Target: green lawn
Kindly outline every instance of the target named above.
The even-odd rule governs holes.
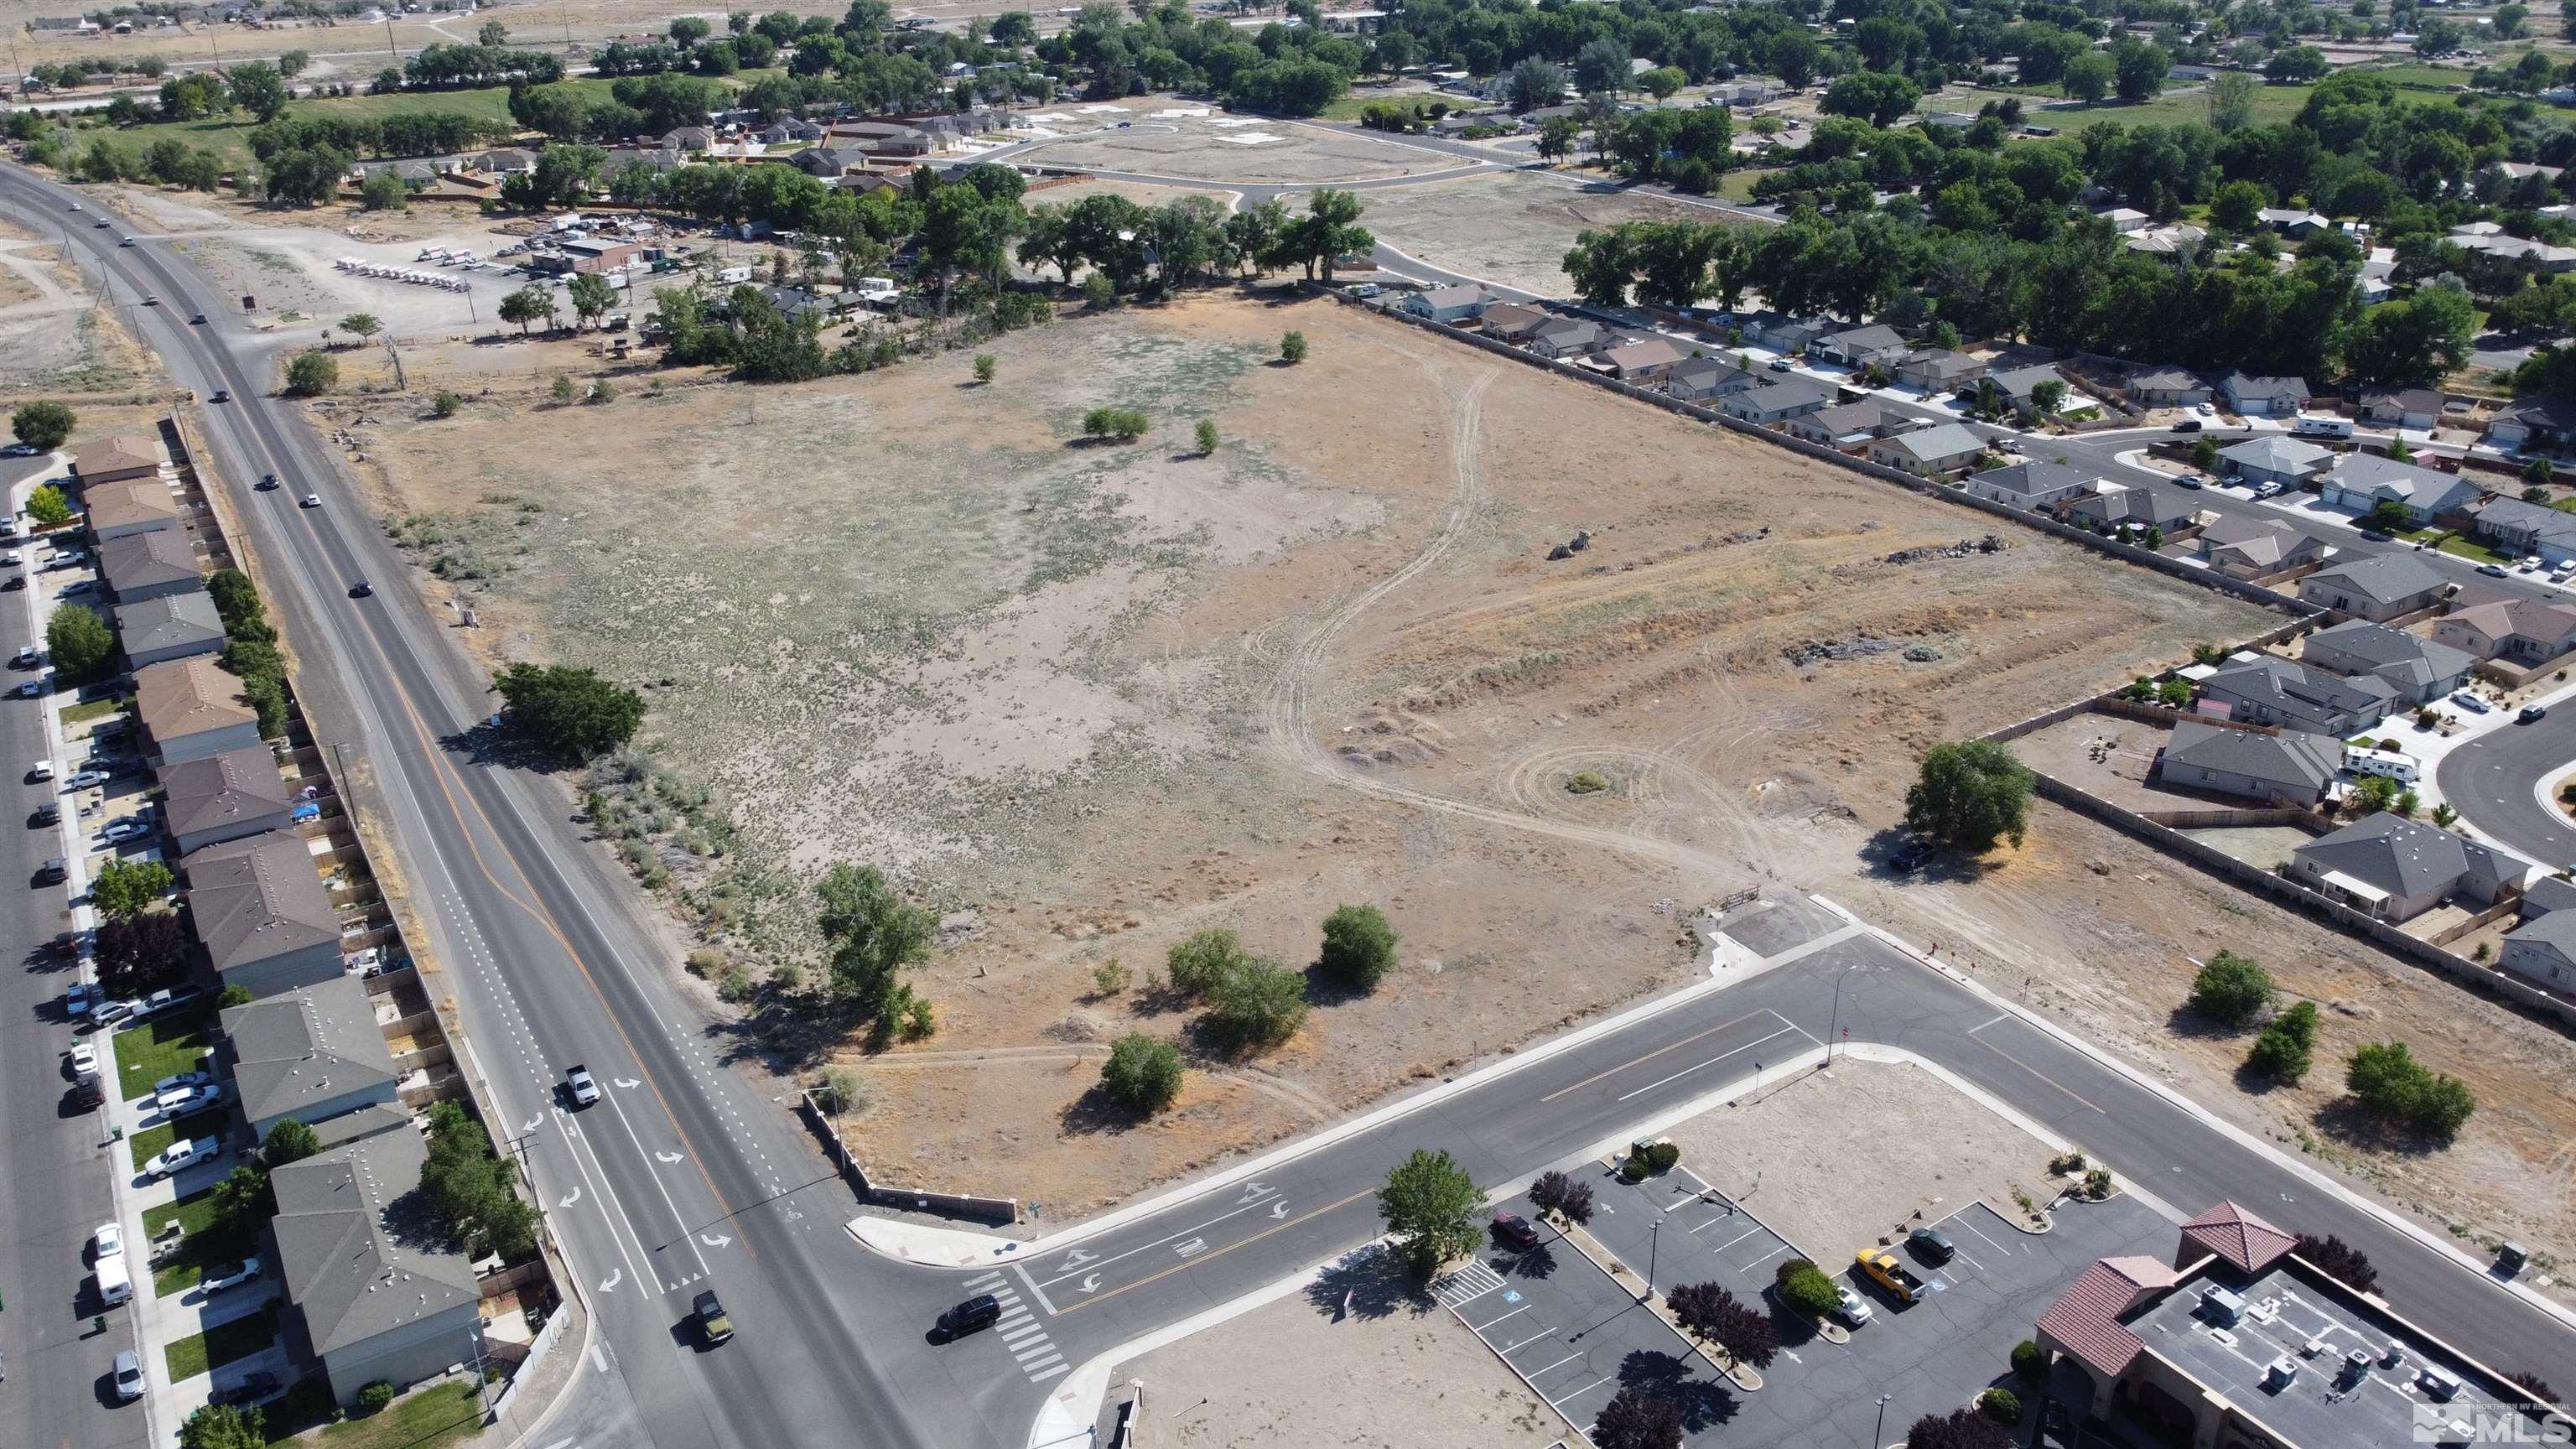
[[[2439,551],[2483,563],[2511,563],[2515,561],[2510,557],[2496,553],[2464,537],[2454,536],[2445,539],[2436,546]]]
[[[2026,110],[2025,122],[2072,132],[2105,122],[2164,125],[2207,120],[2207,94],[2197,92],[2162,96],[2154,100],[2135,104],[2110,101],[2075,110]],[[2313,86],[2268,83],[2258,87],[2252,96],[2252,124],[2259,126],[2288,122],[2304,105]]]
[[[123,698],[108,697],[70,706],[61,711],[60,719],[63,725],[69,726],[109,717],[121,711],[124,706]]]
[[[263,1310],[166,1344],[165,1361],[172,1383],[180,1382],[263,1350],[276,1342],[278,1307],[273,1304]]]
[[[170,1075],[198,1069],[211,1051],[216,1018],[212,1010],[160,1016],[132,1029],[116,1033],[111,1039],[120,1079],[120,1089],[127,1100],[142,1095],[155,1082]]]
[[[146,1246],[173,1220],[181,1224],[184,1234],[175,1252],[153,1270],[155,1296],[169,1296],[189,1290],[204,1281],[214,1268],[229,1266],[256,1252],[257,1233],[216,1227],[214,1212],[214,1192],[210,1189],[179,1200],[147,1209],[143,1218]]]
[[[331,1407],[328,1383],[318,1374],[299,1381],[284,1398],[269,1406],[266,1417],[269,1442],[277,1443],[321,1423],[303,1442],[331,1449],[438,1449],[471,1437],[479,1431],[483,1417],[479,1389],[471,1380],[445,1382],[402,1398],[378,1414],[327,1424]]]
[[[134,1167],[139,1172],[150,1159],[182,1137],[220,1136],[224,1125],[224,1109],[219,1107],[192,1114],[175,1122],[158,1123],[126,1139],[131,1147]]]
[[[1753,200],[1752,187],[1762,177],[1780,168],[1757,168],[1730,171],[1723,177],[1717,194],[1720,199],[1741,204],[1748,204]]]
[[[2357,73],[2384,80],[2401,88],[2445,91],[2468,84],[2473,72],[2468,68],[2420,63],[2403,63],[2384,66],[2359,68]]]

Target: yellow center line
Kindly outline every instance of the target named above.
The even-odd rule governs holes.
[[[1542,1105],[1699,1040],[1769,1013],[1766,1008],[1703,1030],[1621,1064],[1597,1073],[1538,1099]]]
[[[1151,1275],[1084,1299],[1058,1312],[1060,1317],[1177,1273],[1214,1260],[1240,1248],[1256,1243],[1270,1236],[1374,1194],[1377,1189],[1365,1189],[1325,1206],[1279,1223],[1273,1227],[1201,1256],[1186,1260]]]

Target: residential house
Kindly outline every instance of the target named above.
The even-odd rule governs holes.
[[[1871,439],[1866,445],[1866,456],[1874,462],[1925,478],[1946,477],[1973,466],[1988,447],[1984,439],[1961,424],[1953,422]]]
[[[252,1134],[264,1140],[271,1127],[290,1118],[310,1125],[370,1106],[398,1107],[398,1074],[363,981],[346,974],[222,1011],[218,1052]]]
[[[242,985],[256,997],[276,995],[344,975],[339,916],[321,879],[308,842],[292,832],[274,831],[204,846],[182,858],[189,909],[212,966],[227,986]]]
[[[94,545],[103,545],[114,540],[136,534],[173,529],[181,516],[169,484],[156,475],[89,485],[83,491],[85,521]]]
[[[428,1151],[422,1133],[388,1129],[272,1169],[269,1182],[278,1209],[272,1223],[285,1299],[284,1335],[290,1356],[319,1363],[336,1401],[351,1406],[365,1386],[381,1380],[399,1389],[482,1359],[480,1286],[463,1255],[428,1245],[428,1238],[396,1227],[421,1220],[428,1211],[418,1194]]]
[[[2292,208],[2262,208],[2257,215],[2261,224],[2290,239],[2300,240],[2332,228],[2332,220],[2315,212]]]
[[[2359,910],[2391,922],[2403,922],[2454,896],[2483,907],[2518,892],[2540,869],[2518,855],[2442,829],[2383,811],[2293,849],[2290,877]]]
[[[2462,607],[2434,622],[2433,639],[2479,658],[2527,668],[2554,660],[2576,645],[2576,604],[2519,597],[2497,597]]]
[[[820,141],[825,136],[824,127],[802,117],[788,116],[779,119],[758,133],[759,139],[772,148]]]
[[[233,749],[165,767],[157,776],[164,792],[164,818],[182,856],[212,845],[256,835],[292,830],[295,803],[270,748],[262,744]]]
[[[2266,724],[2340,737],[2376,726],[2390,713],[2397,691],[2376,677],[2347,678],[2265,654],[2243,662],[2231,662],[2218,667],[2201,681],[2202,700],[2226,706],[2229,718],[2242,723]]]
[[[1956,391],[1987,375],[1988,365],[1984,360],[1953,350],[1934,348],[1908,354],[1895,364],[1892,375],[1897,384],[1928,392]]]
[[[2519,906],[2520,919],[2527,923],[2547,914],[2576,908],[2576,882],[2545,874],[2527,885]]]
[[[2277,796],[2301,805],[2314,805],[2322,799],[2343,765],[2344,750],[2338,739],[2293,729],[2271,734],[2186,719],[2178,721],[2156,761],[2155,778],[2171,787],[2214,792],[2267,803]]]
[[[2221,465],[2227,472],[2249,484],[2277,483],[2286,488],[2295,488],[2322,474],[2337,456],[2333,450],[2287,436],[2275,434],[2250,438],[2219,450]]]
[[[2320,481],[2324,502],[2360,514],[2369,515],[2383,503],[2401,504],[2413,525],[2421,526],[2443,516],[2461,512],[2484,497],[2483,490],[2460,475],[2442,473],[2375,454],[2356,452],[2342,455]]]
[[[2428,608],[2443,597],[2449,585],[2443,575],[2411,553],[2384,553],[2333,564],[2301,578],[2299,597],[2308,602],[2356,617],[2381,622]]]
[[[2037,1321],[2033,1337],[2053,1399],[2067,1403],[2069,1420],[2103,1425],[2114,1442],[2272,1449],[2447,1442],[2527,1443],[2565,1434],[2563,1417],[2535,1406],[2532,1394],[2390,1309],[2385,1299],[2353,1289],[2301,1256],[2298,1238],[2224,1201],[2184,1225],[2170,1265],[2147,1254],[2104,1258],[2083,1271]]]
[[[1829,447],[1851,446],[1928,426],[1928,420],[1897,410],[1876,398],[1865,398],[1859,401],[1831,406],[1784,422],[1784,430],[1797,437]]]
[[[2361,420],[2406,429],[2428,431],[2436,427],[2442,415],[2444,404],[2443,395],[2435,389],[2424,387],[2382,387],[2365,389],[2360,396],[2358,415]]]
[[[2322,560],[2329,548],[2324,541],[2282,522],[2223,515],[2204,525],[2196,540],[2197,555],[2213,569],[2237,578],[2250,580],[2267,577],[2287,569]]]
[[[2576,911],[2556,910],[2526,921],[2504,936],[2497,963],[2503,968],[2545,987],[2564,992],[2576,992]]]
[[[2168,535],[2179,531],[2196,521],[2197,511],[2180,491],[2094,479],[2086,488],[2058,503],[2056,510],[2062,521],[2106,535],[2116,534],[2124,527],[2139,535],[2152,529]]]
[[[1831,334],[1810,344],[1811,355],[1857,368],[1879,365],[1891,368],[1911,350],[1911,345],[1891,327],[1874,324]]]
[[[1841,329],[1821,320],[1803,320],[1768,311],[1748,314],[1739,321],[1738,327],[1747,342],[1780,352],[1791,353],[1812,348],[1824,338]]]
[[[917,126],[893,122],[861,121],[834,122],[828,129],[829,139],[849,141],[882,156],[926,156],[933,150],[933,139],[927,131]]]
[[[110,541],[98,550],[99,569],[115,604],[120,606],[200,589],[202,577],[191,539],[183,529],[163,529],[157,531],[130,533]]]
[[[1550,319],[1551,314],[1538,307],[1521,303],[1495,302],[1484,308],[1478,319],[1483,334],[1498,340],[1517,344],[1523,342]]]
[[[111,436],[76,452],[73,459],[73,471],[83,488],[126,480],[159,478],[164,465],[164,455],[159,441],[151,436],[129,433]]]
[[[1610,335],[1597,323],[1586,319],[1558,317],[1543,323],[1529,334],[1526,344],[1527,350],[1540,356],[1562,360],[1584,357],[1598,350],[1611,340]]]
[[[1396,304],[1397,309],[1409,315],[1437,322],[1455,325],[1474,320],[1495,298],[1482,285],[1468,284],[1405,294]]]
[[[116,607],[114,623],[130,669],[220,650],[226,641],[219,613],[209,595],[201,587]]]
[[[1700,357],[1686,360],[1676,365],[1664,378],[1667,394],[1677,399],[1704,402],[1750,389],[1761,380],[1758,375],[1716,358]]]
[[[2484,437],[2488,445],[2510,451],[2554,452],[2565,447],[2570,437],[2576,435],[2576,403],[2546,395],[2531,395],[2508,402],[2489,419]]]
[[[1658,336],[1612,347],[1599,354],[1595,362],[1612,377],[1642,385],[1657,382],[1689,356],[1680,345],[1668,338]]]
[[[136,705],[146,759],[157,767],[260,743],[258,715],[248,705],[237,677],[219,668],[212,656],[200,655],[147,664],[134,672]]]
[[[2454,230],[2446,239],[2466,251],[2480,253],[2499,261],[2525,265],[2542,274],[2555,274],[2576,271],[2576,249],[2511,236],[2502,233],[2478,234],[2474,226]]]
[[[2061,501],[2075,497],[2097,481],[2092,474],[2064,464],[2045,461],[2023,461],[1973,474],[1966,481],[1967,491],[1974,496],[2015,508],[2046,510]]]
[[[809,175],[833,181],[852,172],[863,170],[871,163],[873,156],[868,150],[855,146],[826,146],[816,145],[796,152],[788,158],[788,163]]]
[[[2229,410],[2242,415],[2280,417],[2294,416],[2309,404],[2310,390],[2303,379],[2292,377],[2259,377],[2232,371],[2221,380],[2219,387]]]
[[[2145,212],[2123,206],[2095,211],[2094,215],[2110,224],[2115,232],[2124,234],[2141,230],[2150,224],[2152,218]]]
[[[2157,368],[2134,371],[2126,381],[2126,388],[2134,402],[2146,407],[2193,406],[2210,402],[2212,394],[2207,382],[2194,373],[2178,368]]]
[[[2055,384],[2063,396],[2072,396],[2072,390],[2063,375],[2052,365],[2042,364],[1990,373],[1989,377],[1999,395],[2024,419],[2035,419],[2039,413],[2037,389],[2044,384]],[[1978,380],[1972,380],[1961,390],[1972,395],[1983,391]]]
[[[717,139],[715,132],[708,127],[691,125],[674,128],[659,137],[659,148],[687,155],[704,152],[714,145]]]
[[[2205,228],[2186,223],[2176,222],[2146,227],[2124,234],[2121,239],[2124,248],[2130,252],[2166,259],[2195,255],[2209,234]]]
[[[2312,633],[2300,648],[2302,661],[2351,677],[2372,676],[2391,687],[2398,705],[2422,705],[2449,694],[2467,682],[2479,659],[2457,647],[2377,623],[2355,619]]]
[[[2576,558],[2576,514],[2511,498],[2495,498],[2475,514],[2472,532],[2499,552],[2515,556],[2537,556],[2553,566]]]
[[[1719,410],[1728,417],[1759,424],[1771,424],[1812,413],[1831,405],[1837,393],[1832,384],[1792,373],[1718,399]]]

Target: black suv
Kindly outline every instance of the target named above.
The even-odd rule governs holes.
[[[945,1339],[957,1338],[991,1326],[1001,1315],[1001,1305],[996,1295],[987,1293],[963,1302],[940,1314],[935,1324],[938,1334]]]

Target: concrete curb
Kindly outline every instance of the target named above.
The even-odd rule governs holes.
[[[2196,1121],[2298,1177],[2312,1187],[2373,1218],[2460,1266],[2474,1277],[2516,1297],[2571,1328],[2576,1328],[2576,1312],[2520,1282],[2499,1283],[2482,1263],[2394,1209],[2374,1201],[2210,1112],[2169,1086],[1989,988],[1958,969],[1940,962],[1885,930],[1872,926],[1870,931],[1887,944],[1971,992],[1989,1004],[2042,1031],[2192,1117]],[[1811,895],[1811,900],[1856,923],[1859,919],[1826,897]],[[2131,1179],[2130,1191],[2148,1202]]]

